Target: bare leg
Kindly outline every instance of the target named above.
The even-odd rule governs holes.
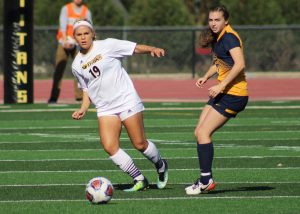
[[[121,122],[119,118],[115,116],[104,116],[98,118],[99,135],[101,140],[102,145],[105,151],[111,156],[115,154],[119,149],[119,139],[121,131]]]
[[[204,112],[201,115],[197,126],[195,131],[195,135],[199,144],[206,144],[211,142],[211,136],[215,131],[221,127],[230,119],[222,115],[213,108],[209,106],[208,106],[204,108]]]
[[[123,123],[127,130],[128,135],[131,140],[132,143],[136,149],[143,153],[143,155],[149,159],[155,166],[157,170],[158,176],[157,186],[159,189],[163,189],[166,185],[168,180],[168,168],[167,161],[163,159],[161,159],[159,152],[154,143],[146,139],[144,128],[143,117],[142,112],[140,112],[126,119]]]
[[[198,142],[197,147],[198,156],[200,171],[200,179],[193,185],[186,188],[186,193],[190,195],[198,194],[204,191],[210,191],[215,188],[215,184],[212,178],[212,165],[214,154],[214,150],[212,141],[211,137],[213,133],[227,122],[229,118],[228,118],[217,112],[212,106],[206,105],[201,114],[196,128],[195,129],[195,136]]]
[[[102,145],[105,151],[109,154],[112,161],[123,171],[130,175],[133,179],[138,180],[144,180],[144,177],[134,163],[132,159],[124,150],[120,149],[119,144],[119,139],[121,131],[121,120],[116,116],[104,116],[98,118],[99,132],[99,133],[101,140]]]
[[[143,116],[141,112],[138,113],[126,119],[123,123],[127,131],[129,137],[134,147],[138,150],[142,152],[144,152],[147,148],[148,146],[148,142],[145,135],[144,128],[143,120]]]

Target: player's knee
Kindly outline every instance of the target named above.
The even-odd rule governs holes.
[[[119,147],[119,146],[109,143],[103,142],[102,140],[101,144],[102,143],[103,148],[105,152],[111,156],[113,155],[118,151]]]
[[[141,152],[145,151],[147,149],[148,143],[146,139],[139,139],[141,140],[136,140],[132,141],[132,145],[133,144],[135,148]]]
[[[199,128],[197,126],[194,130],[194,135],[197,140],[198,137],[198,132]]]
[[[198,127],[195,131],[195,136],[198,142],[198,143],[205,142],[210,138],[210,134],[205,128],[200,126],[201,127]]]

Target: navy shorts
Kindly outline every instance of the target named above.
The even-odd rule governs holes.
[[[207,104],[212,106],[214,109],[224,116],[228,118],[235,117],[240,112],[244,110],[248,102],[248,96],[238,96],[227,94],[225,94],[221,93],[214,98],[210,98],[210,99],[207,103]]]

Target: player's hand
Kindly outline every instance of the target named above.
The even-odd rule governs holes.
[[[163,49],[154,47],[151,51],[150,53],[152,57],[160,57],[165,56],[165,50]]]
[[[196,82],[196,86],[200,88],[202,88],[205,83],[206,83],[207,79],[203,77],[201,78],[199,78]]]
[[[76,111],[72,114],[72,118],[76,120],[79,120],[83,118],[86,112],[87,111],[78,110]]]
[[[74,44],[67,42],[66,41],[63,45],[64,49],[69,49],[67,50],[72,49],[74,48]]]
[[[213,86],[208,89],[209,93],[209,96],[213,98],[214,98],[224,90],[224,89],[220,84],[218,85]]]

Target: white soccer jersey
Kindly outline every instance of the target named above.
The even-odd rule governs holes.
[[[127,110],[141,102],[141,100],[137,93],[129,76],[123,67],[122,67],[120,59],[125,56],[130,56],[133,54],[136,44],[132,42],[128,41],[113,39],[107,39],[94,41],[91,49],[88,53],[84,55],[79,52],[72,63],[72,71],[74,75],[78,80],[79,86],[83,90],[88,93],[89,98],[95,106],[98,114],[115,114]]]

